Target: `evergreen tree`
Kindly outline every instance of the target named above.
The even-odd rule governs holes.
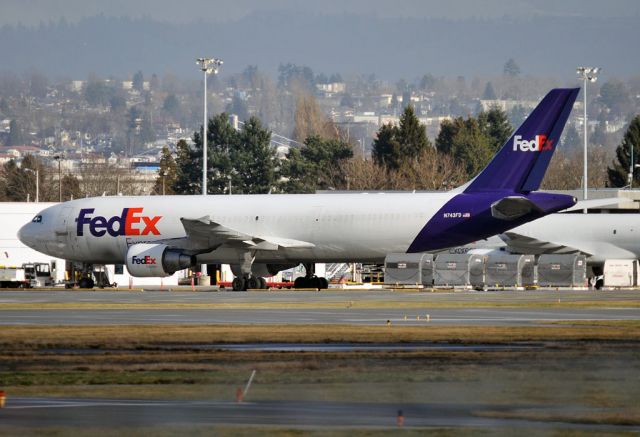
[[[135,73],[133,77],[132,84],[133,89],[141,93],[143,92],[144,88],[144,79],[142,71],[139,71]]]
[[[19,146],[25,144],[25,138],[21,127],[19,123],[13,118],[10,122],[10,131],[8,137],[7,146]]]
[[[271,133],[263,127],[259,119],[253,117],[248,120],[240,131],[236,131],[230,123],[227,113],[221,113],[209,120],[207,143],[208,153],[207,190],[208,194],[220,194],[229,193],[230,182],[234,193],[268,193],[276,184],[277,179],[276,168],[276,151],[270,144]],[[202,139],[201,132],[195,132],[193,136],[193,147],[189,147],[185,141],[180,141],[177,145],[177,178],[173,187],[175,192],[184,194],[201,193],[202,161]]]
[[[509,58],[511,59],[508,59],[504,66],[503,72],[505,76],[514,77],[515,77],[519,76],[521,72],[520,68],[513,58]]]
[[[489,161],[494,153],[494,146],[497,142],[489,137],[479,120],[472,117],[465,119],[459,117],[451,121],[447,121],[442,123],[440,132],[436,140],[436,147],[439,152],[450,154],[456,161],[463,164],[468,177],[475,176]]]
[[[486,112],[481,112],[478,116],[478,120],[481,129],[488,139],[492,153],[494,153],[508,140],[512,133],[513,129],[509,121],[506,113],[497,106],[493,106]]]
[[[180,139],[176,146],[176,178],[171,187],[172,191],[177,194],[202,194],[202,189],[201,181],[202,175],[202,155],[194,148],[190,147],[186,140]],[[200,133],[194,133],[193,138],[194,142],[201,141]]]
[[[460,126],[463,122],[462,116],[451,120],[443,120],[440,126],[440,130],[435,142],[435,146],[439,153],[452,154],[453,138],[460,128]]]
[[[271,132],[264,128],[258,118],[252,116],[243,126],[238,135],[237,147],[233,149],[231,156],[234,169],[235,190],[245,194],[265,194],[271,191],[275,186],[277,181],[276,174],[276,150],[270,145]]]
[[[457,161],[463,163],[469,177],[474,176],[487,165],[493,155],[490,141],[483,131],[479,123],[475,118],[469,117],[463,123],[463,128],[458,131],[454,137],[452,146],[453,154]]]
[[[400,119],[399,133],[399,139],[401,146],[403,152],[407,158],[414,158],[431,146],[431,144],[427,137],[425,125],[422,125],[415,114],[414,109],[412,105],[408,105],[405,109]]]
[[[390,123],[382,126],[378,132],[376,137],[373,142],[373,147],[372,154],[375,161],[378,165],[398,169],[402,160],[401,146],[398,137],[398,128]]]
[[[399,168],[402,162],[415,158],[432,145],[426,136],[426,127],[420,123],[415,113],[412,105],[408,105],[405,109],[400,119],[400,126],[396,127],[389,124],[381,127],[373,144],[373,156],[376,162],[380,165],[385,165],[390,168],[395,169]]]
[[[631,162],[631,148],[633,148],[633,164],[640,162],[640,115],[636,115],[632,120],[623,138],[622,143],[616,148],[616,159],[607,170],[610,186],[617,187],[622,187],[628,184],[628,175]],[[634,170],[633,186],[640,186],[640,174]]]
[[[345,185],[345,174],[340,169],[342,163],[353,157],[353,149],[348,143],[335,139],[328,139],[315,135],[305,139],[305,146],[299,149],[295,148],[290,149],[282,171],[287,178],[284,188],[286,192],[295,193],[311,193],[317,190],[326,190]]]
[[[425,74],[421,79],[420,81],[420,85],[419,85],[422,90],[431,90],[434,86],[436,84],[437,80],[433,75],[429,74]]]
[[[174,93],[167,95],[163,102],[163,110],[167,112],[168,114],[174,118],[177,118],[180,114],[180,103]]]
[[[164,146],[161,153],[160,164],[158,172],[158,176],[154,185],[154,192],[157,194],[164,194],[168,195],[175,194],[173,187],[177,179],[177,165],[172,153],[167,146]]]
[[[485,100],[495,100],[497,99],[495,91],[491,82],[490,81],[486,84],[482,99]]]
[[[208,148],[208,192],[211,194],[229,194],[229,183],[231,180],[232,185],[237,186],[238,182],[233,168],[238,148],[240,147],[238,133],[231,124],[227,113],[220,113],[209,120],[208,137],[207,136]],[[202,158],[202,142],[194,136],[194,145],[199,155],[197,159],[201,168]]]

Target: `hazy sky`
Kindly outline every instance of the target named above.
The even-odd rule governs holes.
[[[109,16],[148,17],[159,21],[180,22],[205,21],[210,22],[234,20],[248,14],[265,10],[293,10],[306,12],[310,14],[349,14],[403,17],[444,17],[453,19],[501,17],[505,15],[516,17],[536,15],[613,17],[618,16],[640,16],[640,1],[636,0],[323,0],[319,1],[289,0],[106,0],[0,0],[0,24],[16,24],[35,25],[42,21],[57,20],[63,17],[71,22],[101,13]]]

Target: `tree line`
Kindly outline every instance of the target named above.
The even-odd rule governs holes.
[[[432,190],[451,189],[464,183],[483,169],[498,150],[511,136],[513,129],[505,112],[496,107],[480,112],[477,116],[459,117],[444,121],[433,144],[410,104],[405,108],[398,125],[386,124],[379,129],[372,145],[371,159],[354,153],[354,144],[349,143],[338,129],[327,120],[317,123],[315,128],[303,128],[306,135],[302,147],[291,147],[283,159],[279,158],[275,149],[269,144],[271,132],[255,117],[251,117],[238,131],[233,128],[226,113],[221,113],[209,120],[208,138],[209,168],[208,175],[208,194],[310,193],[320,190]],[[178,194],[201,194],[202,143],[201,132],[195,132],[191,146],[184,140],[179,142],[176,155],[164,149],[160,172],[164,175],[167,192]],[[603,166],[609,159],[603,146],[592,146],[589,151],[590,173],[589,187],[621,187],[625,185],[629,166],[630,147],[634,148],[636,162],[640,161],[640,115],[633,119],[610,167]],[[582,156],[578,149],[557,150],[543,182],[543,189],[576,189],[582,185]],[[640,186],[640,174],[634,173],[635,186]],[[575,135],[575,129],[569,129],[565,137]]]
[[[354,153],[354,147],[328,119],[299,131],[307,135],[302,147],[291,147],[283,158],[271,144],[271,133],[257,117],[251,117],[236,130],[230,122],[228,114],[220,113],[210,119],[208,125],[208,194],[310,193],[320,190],[433,190],[450,189],[460,185],[478,173],[510,136],[513,130],[504,111],[493,108],[476,116],[460,117],[444,121],[434,144],[427,138],[425,126],[420,123],[412,107],[407,105],[398,125],[386,124],[380,128],[374,141],[370,160]],[[164,147],[155,186],[148,192],[142,191],[133,172],[101,160],[84,161],[76,174],[62,174],[62,200],[106,194],[200,194],[202,190],[202,131],[193,133],[192,144],[184,140],[179,141],[175,153]],[[37,174],[41,201],[58,201],[60,187],[58,168],[28,154],[20,164],[14,159],[0,166],[0,201],[17,201],[34,200]],[[635,116],[631,122],[610,166],[602,165],[609,160],[603,147],[590,147],[590,187],[621,187],[627,185],[632,148],[635,162],[640,161],[640,116]],[[557,150],[542,185],[544,189],[576,189],[582,185],[582,155],[576,150]],[[636,170],[633,175],[634,186],[640,186],[640,175]]]

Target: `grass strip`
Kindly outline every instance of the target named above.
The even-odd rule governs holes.
[[[238,325],[231,324],[209,325],[127,325],[105,326],[4,326],[0,331],[0,346],[7,348],[28,345],[65,345],[77,346],[113,345],[131,348],[146,344],[167,343],[251,343],[274,342],[297,343],[337,343],[341,342],[368,343],[425,342],[436,341],[473,344],[484,343],[505,343],[538,341],[640,341],[640,321],[590,321],[550,323],[545,326],[447,326],[431,325],[427,322],[421,326],[386,325],[381,322],[380,326],[328,325]]]
[[[307,302],[215,303],[115,303],[76,302],[68,303],[58,302],[24,303],[15,302],[7,303],[0,303],[0,311],[5,310],[155,310],[178,309],[218,310],[285,309],[297,310],[316,309],[427,309],[499,308],[510,309],[546,308],[640,308],[640,300],[571,300],[553,299],[544,301],[514,302],[489,302],[475,301],[453,302],[429,302],[373,300],[360,301],[356,300],[320,302]]]

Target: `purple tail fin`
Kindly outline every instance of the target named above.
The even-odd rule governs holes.
[[[558,144],[563,129],[579,91],[579,87],[573,89],[554,89],[549,92],[512,136],[502,147],[485,169],[464,188],[465,193],[493,190],[509,190],[523,193],[538,190],[554,151]]]

